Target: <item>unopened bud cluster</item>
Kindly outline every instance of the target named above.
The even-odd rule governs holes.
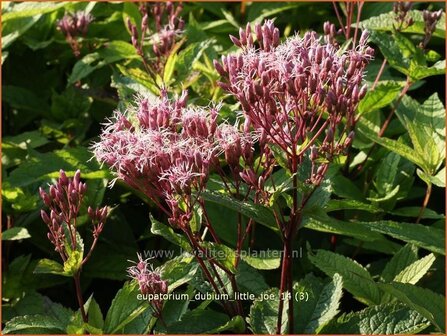
[[[146,295],[150,297],[161,297],[168,292],[168,285],[167,281],[162,280],[160,273],[154,270],[152,266],[148,263],[148,259],[143,260],[141,254],[137,254],[138,258],[138,261],[135,265],[128,268],[128,276],[138,283],[141,294]],[[155,313],[158,318],[162,311],[163,301],[160,299],[154,299],[149,302],[153,308]],[[162,295],[155,295],[160,294]]]
[[[132,23],[129,18],[127,23],[130,31],[132,44],[135,48],[140,56],[146,59],[143,48],[146,36],[150,37],[150,42],[152,46],[153,55],[156,57],[156,61],[151,62],[151,67],[155,72],[160,73],[163,67],[164,62],[171,53],[174,48],[176,43],[183,32],[185,24],[183,20],[180,16],[183,6],[181,3],[175,5],[171,2],[159,2],[147,5],[145,2],[139,7],[142,17],[140,26],[141,36],[139,36],[138,30],[136,25]],[[153,26],[149,25],[153,22]]]
[[[440,10],[433,12],[426,10],[423,11],[424,27],[424,32],[425,34],[423,39],[420,44],[420,48],[425,48],[427,45],[436,29],[436,27],[438,23],[442,16],[443,11],[441,8]]]
[[[75,13],[68,13],[64,15],[62,19],[57,22],[57,27],[63,34],[70,45],[72,49],[74,54],[78,57],[80,53],[80,45],[76,38],[81,37],[85,37],[88,31],[88,27],[93,20],[94,19],[92,15],[83,11],[78,11]]]
[[[399,1],[393,4],[393,12],[395,13],[396,19],[396,20],[399,25],[396,29],[400,30],[405,29],[414,24],[414,20],[408,15],[413,5],[411,2],[407,2]]]
[[[84,196],[87,190],[87,185],[81,181],[81,174],[78,169],[73,178],[68,178],[64,171],[60,169],[60,174],[58,179],[55,184],[51,185],[48,192],[39,187],[39,192],[44,204],[49,210],[41,210],[41,218],[48,227],[49,231],[47,235],[50,242],[54,245],[55,249],[61,256],[64,262],[68,257],[65,247],[66,244],[70,244],[69,248],[75,251],[77,242],[76,237],[76,222],[83,202]],[[107,215],[107,207],[93,209],[89,206],[88,213],[93,223],[93,236],[96,241],[103,228]]]
[[[295,36],[280,44],[279,31],[271,21],[266,21],[264,25],[256,24],[253,33],[250,25],[239,32],[239,38],[230,37],[234,44],[242,50],[238,53],[222,57],[221,63],[215,61],[215,67],[224,80],[219,83],[222,88],[235,96],[240,103],[246,118],[252,127],[260,134],[260,144],[267,143],[276,145],[285,152],[290,162],[299,161],[314,143],[318,148],[318,156],[330,161],[334,155],[339,155],[351,141],[341,142],[344,131],[352,129],[355,122],[355,111],[359,102],[366,93],[366,86],[362,82],[365,68],[373,56],[373,50],[366,45],[368,34],[364,31],[356,48],[341,52],[336,44],[322,42],[315,32],[306,32],[303,37]],[[334,28],[326,27],[330,34],[334,34]],[[346,127],[339,131],[343,119]]]

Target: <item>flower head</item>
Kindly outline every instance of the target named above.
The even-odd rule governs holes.
[[[144,295],[165,294],[168,292],[168,285],[167,281],[161,279],[161,276],[159,272],[154,270],[152,266],[148,262],[149,259],[143,259],[141,254],[138,253],[138,262],[136,262],[134,266],[129,267],[127,270],[129,277],[136,281],[138,283],[140,292]],[[155,313],[160,315],[162,307],[163,300],[159,299],[155,299],[150,301],[150,303],[154,309]]]
[[[181,96],[170,100],[164,92],[160,98],[146,97],[138,97],[135,109],[131,109],[125,114],[117,112],[114,118],[107,123],[100,137],[100,141],[93,146],[94,154],[100,162],[105,163],[116,173],[117,177],[132,187],[141,191],[159,205],[166,204],[168,199],[181,195],[183,197],[191,198],[194,191],[199,191],[204,188],[211,168],[215,163],[218,150],[215,140],[215,134],[217,127],[217,108],[191,107],[186,107],[186,91]],[[171,218],[176,210],[164,208]]]
[[[366,93],[366,86],[362,86],[364,71],[373,54],[373,50],[366,45],[368,35],[364,31],[356,48],[342,52],[337,44],[330,37],[324,41],[314,32],[307,32],[301,37],[296,35],[280,43],[278,30],[270,20],[261,25],[255,25],[256,42],[254,42],[250,26],[240,31],[239,38],[230,37],[235,45],[242,49],[239,53],[222,57],[222,63],[215,62],[215,67],[224,80],[218,84],[238,99],[250,126],[259,132],[261,145],[267,143],[279,147],[289,157],[289,163],[300,161],[303,156],[313,144],[318,143],[320,150],[327,152],[328,159],[344,150],[345,142],[341,142],[344,131],[338,129],[342,119],[346,121],[346,130],[350,131],[355,123],[355,111],[359,102]],[[332,27],[326,27],[330,34]]]

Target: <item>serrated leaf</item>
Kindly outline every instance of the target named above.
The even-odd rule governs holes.
[[[390,260],[385,266],[382,272],[381,277],[384,282],[390,282],[403,270],[414,262],[418,260],[418,249],[415,245],[407,244],[399,250]]]
[[[384,239],[381,235],[373,232],[372,231],[354,223],[345,221],[338,220],[331,217],[322,212],[316,212],[309,216],[304,216],[302,223],[302,227],[308,229],[317,231],[343,235],[359,239],[363,241],[372,241]]]
[[[335,273],[331,282],[325,284],[319,279],[309,274],[303,279],[294,284],[294,291],[295,295],[301,293],[306,293],[306,300],[295,300],[294,307],[294,332],[300,334],[315,334],[338,313],[340,300],[342,296],[342,291],[343,283],[342,278],[339,274]]]
[[[167,331],[170,334],[185,334],[189,333],[196,334],[208,334],[222,332],[226,330],[232,330],[242,332],[243,330],[244,323],[241,317],[237,316],[230,320],[226,314],[220,313],[210,310],[204,310],[196,308],[197,309],[185,313],[180,320],[168,326]]]
[[[402,85],[398,82],[387,82],[378,84],[374,89],[367,92],[365,96],[360,102],[358,106],[358,112],[360,115],[365,113],[369,113],[387,106],[393,102],[397,97],[402,89]]]
[[[435,325],[441,332],[445,332],[445,297],[439,294],[435,293],[428,289],[409,284],[394,282],[390,284],[379,284],[380,288],[392,295],[422,315]]]
[[[391,151],[396,153],[410,161],[425,170],[428,170],[424,158],[422,158],[410,147],[400,142],[383,137],[380,137],[373,131],[374,127],[371,123],[365,119],[361,119],[363,120],[357,124],[357,129],[364,135],[370,139]]]
[[[244,215],[267,227],[276,232],[280,231],[279,230],[276,224],[274,216],[272,211],[268,208],[264,206],[256,204],[245,202],[239,201],[230,197],[226,195],[208,191],[203,191],[200,195],[207,201],[219,204],[226,207],[236,211]]]
[[[351,334],[374,335],[416,334],[427,328],[430,324],[428,320],[418,313],[399,303],[389,303],[370,307],[358,312],[343,315],[321,331],[326,334]]]
[[[104,326],[104,334],[110,334],[119,333],[125,326],[150,307],[147,302],[138,300],[137,295],[139,292],[137,284],[133,282],[126,282],[123,287],[123,288],[118,291],[115,297],[112,301],[111,305],[105,319]]]
[[[404,207],[396,209],[393,210],[388,212],[389,213],[395,216],[408,217],[412,218],[416,218],[419,216],[420,212],[420,207],[416,206],[413,206],[409,207]],[[445,215],[441,214],[438,213],[431,209],[425,208],[423,214],[422,212],[421,218],[434,219],[446,219]]]
[[[16,317],[6,323],[4,329],[1,331],[5,334],[9,334],[14,332],[18,332],[26,330],[34,330],[32,329],[44,330],[49,333],[53,333],[58,331],[65,334],[65,326],[61,325],[54,317],[42,315],[26,315]]]
[[[263,270],[270,270],[279,268],[281,260],[280,255],[280,251],[269,251],[268,255],[266,256],[255,256],[247,254],[242,254],[241,259],[251,266],[256,269]]]
[[[276,288],[270,288],[270,289],[262,293],[259,297],[255,299],[250,309],[249,316],[247,320],[254,334],[271,334],[269,335],[278,334],[276,332],[279,308],[279,290]],[[284,301],[281,330],[281,334],[285,334],[288,324],[287,319],[288,304],[287,295],[284,299]]]
[[[59,3],[51,2],[42,3],[36,2],[32,2],[28,3],[15,3],[11,10],[5,13],[2,13],[2,22],[4,23],[10,20],[27,17],[30,17],[41,14],[46,14],[57,10],[66,5],[67,4],[63,2]]]
[[[241,260],[238,266],[236,277],[236,281],[241,292],[247,292],[252,293],[256,295],[260,295],[264,291],[266,291],[269,287],[265,281],[263,277],[257,270],[250,266],[242,260]]]
[[[445,255],[445,232],[439,229],[419,224],[388,221],[379,221],[375,222],[359,222],[357,223],[376,232],[379,232],[401,240],[440,254]]]
[[[396,15],[392,10],[390,12],[371,17],[367,19],[360,22],[360,26],[369,30],[388,31],[394,31],[396,24]],[[414,33],[424,35],[425,33],[424,29],[425,25],[423,17],[423,12],[420,10],[412,10],[407,13],[409,19],[410,18],[413,19],[413,24],[405,28],[400,31],[407,33]],[[441,38],[445,38],[445,13],[442,13],[441,19],[437,22],[436,28],[433,35]]]
[[[379,213],[384,211],[374,205],[365,203],[359,201],[347,199],[330,199],[326,206],[324,210],[328,212],[343,210],[357,210],[364,211],[372,213]]]
[[[74,174],[77,169],[82,170],[82,179],[108,178],[112,177],[111,173],[105,170],[101,170],[97,162],[91,160],[92,154],[87,148],[79,146],[78,147],[52,151],[42,154],[36,153],[29,157],[28,160],[12,171],[10,175],[2,182],[7,184],[11,187],[24,187],[39,182],[59,177],[59,170],[62,169],[67,173],[67,176]]]
[[[343,287],[355,296],[358,300],[369,305],[379,304],[381,295],[376,283],[375,283],[370,274],[362,265],[351,259],[339,254],[324,250],[317,250],[315,255],[310,253],[308,255],[309,260],[322,271],[331,277],[338,272],[343,278]]]
[[[47,273],[60,275],[67,276],[71,276],[71,274],[66,273],[64,269],[64,266],[57,262],[49,259],[40,259],[34,271],[34,273]]]
[[[433,253],[432,253],[416,261],[409,265],[398,274],[394,277],[393,281],[397,282],[415,284],[423,277],[430,268],[436,259]]]
[[[423,104],[419,104],[417,101],[407,96],[404,96],[401,103],[396,111],[398,118],[408,131],[415,149],[424,160],[428,169],[424,169],[424,172],[430,175],[434,175],[436,171],[445,158],[445,109],[443,104],[436,93],[426,100]]]
[[[174,231],[171,227],[164,224],[155,219],[152,215],[150,215],[151,227],[151,233],[161,236],[168,240],[170,242],[181,247],[183,249],[190,252],[192,251],[191,247],[187,239],[183,236],[174,232]]]
[[[88,76],[94,71],[109,64],[125,59],[134,59],[139,57],[136,53],[135,48],[129,43],[117,40],[108,43],[93,53],[86,55],[75,64],[71,73],[68,79],[68,84],[73,84]]]
[[[193,256],[186,253],[182,255],[169,260],[156,269],[160,272],[162,279],[167,281],[168,285],[168,291],[170,292],[174,291],[178,287],[189,282],[196,274],[198,270],[198,265]]]

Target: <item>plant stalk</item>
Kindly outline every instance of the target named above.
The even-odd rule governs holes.
[[[74,278],[76,293],[78,302],[80,309],[81,315],[84,323],[86,323],[88,322],[88,318],[84,308],[84,300],[83,300],[81,287],[80,280],[80,270],[74,275],[73,279]]]
[[[431,195],[432,189],[432,185],[430,182],[427,187],[424,199],[416,221],[416,222],[414,223],[419,224],[420,221],[425,210],[427,206]]]

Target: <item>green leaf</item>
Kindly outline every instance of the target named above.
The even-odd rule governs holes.
[[[71,274],[69,274],[64,270],[64,266],[57,262],[49,259],[40,259],[34,271],[34,273],[40,274],[43,273],[47,273],[61,275],[71,277]]]
[[[8,265],[8,269],[3,273],[2,294],[4,299],[14,299],[21,298],[24,292],[31,292],[34,290],[46,288],[62,284],[67,282],[66,278],[49,274],[35,274],[34,271],[38,263],[38,260],[31,260],[31,254],[27,255],[22,255],[12,260]],[[34,312],[31,314],[36,314],[40,312]],[[9,300],[10,302],[14,302],[14,300]]]
[[[174,231],[171,227],[164,224],[158,221],[150,214],[151,228],[151,233],[164,237],[165,239],[174,244],[181,247],[183,250],[191,252],[192,250],[190,245],[187,239],[183,236],[174,232]]]
[[[364,203],[359,201],[346,199],[331,199],[327,204],[324,210],[328,212],[343,210],[357,210],[364,211],[372,213],[379,213],[383,212],[383,210],[371,204]]]
[[[64,273],[70,276],[74,275],[78,272],[81,267],[84,253],[84,244],[82,239],[80,235],[74,227],[68,227],[68,224],[63,226],[65,233],[66,240],[64,248],[68,257],[64,264]],[[73,242],[71,237],[70,230],[74,232],[76,242]],[[75,247],[74,249],[72,248],[73,244]]]
[[[31,236],[26,228],[22,227],[13,227],[13,228],[6,230],[1,233],[2,239],[3,240],[18,240],[30,238]]]
[[[7,12],[2,14],[2,22],[4,23],[10,20],[19,18],[30,17],[41,14],[46,14],[57,10],[67,5],[65,2],[30,2],[28,3],[15,3],[11,9]]]
[[[374,127],[370,122],[365,119],[361,119],[363,120],[357,124],[357,129],[364,135],[370,139],[391,151],[396,153],[410,161],[425,170],[428,170],[424,158],[422,158],[410,147],[400,142],[383,137],[379,137],[374,131]]]
[[[342,295],[342,291],[343,283],[342,278],[339,274],[335,273],[331,282],[325,284],[319,279],[310,274],[306,275],[304,279],[294,284],[294,289],[295,297],[299,297],[299,293],[305,293],[306,300],[295,300],[294,309],[295,333],[302,334],[315,334],[339,312],[339,306]]]
[[[325,334],[342,334],[381,335],[416,334],[427,328],[430,324],[428,320],[418,313],[401,304],[395,303],[389,303],[370,307],[360,311],[342,316],[321,331]]]
[[[36,16],[26,17],[21,17],[23,18],[18,17],[7,22],[2,22],[2,54],[7,52],[6,50],[9,46],[26,32],[39,21],[42,16],[37,14]],[[3,56],[2,58],[2,64],[3,62]],[[2,14],[2,19],[4,16]]]
[[[334,194],[340,197],[360,201],[366,201],[366,200],[361,190],[349,179],[340,174],[338,174],[331,178],[331,184]],[[359,119],[362,120],[364,119]]]
[[[370,241],[383,240],[383,236],[375,233],[368,229],[366,229],[360,225],[350,222],[338,220],[331,217],[322,212],[316,212],[310,216],[306,216],[303,218],[302,227],[308,229],[323,232],[348,236],[359,239],[363,241]]]
[[[39,331],[43,330],[49,333],[54,333],[58,331],[65,334],[65,326],[61,325],[59,321],[53,317],[49,316],[41,315],[26,315],[16,317],[6,323],[2,333],[9,334],[15,332],[25,331],[39,330]]]
[[[358,106],[358,112],[360,115],[364,113],[369,113],[387,106],[393,102],[397,97],[402,89],[401,83],[397,82],[387,82],[378,84],[372,91],[368,91],[365,96],[360,102]]]
[[[408,39],[398,32],[395,32],[391,35],[383,32],[375,31],[371,31],[371,40],[378,45],[381,51],[387,60],[390,66],[410,77],[413,83],[414,82],[430,76],[445,74],[445,60],[436,62],[433,66],[427,66],[425,57],[421,49],[415,47],[412,41]]]
[[[279,230],[276,225],[275,219],[272,211],[268,208],[262,205],[239,201],[228,196],[227,195],[209,191],[205,191],[201,193],[201,197],[207,201],[219,204],[228,208],[236,211],[271,229],[276,232],[280,231]]]
[[[309,253],[308,257],[311,262],[330,277],[334,276],[334,274],[338,273],[342,276],[344,287],[360,301],[371,306],[380,302],[380,292],[376,284],[367,270],[361,265],[355,261],[339,254],[324,250],[317,250],[316,255]]]
[[[416,132],[414,137],[416,142],[420,148],[421,155],[425,155],[424,149],[426,141],[434,141],[436,148],[431,149],[437,152],[432,154],[436,156],[441,160],[445,157],[445,108],[437,93],[436,93],[431,96],[422,104],[420,104],[415,100],[408,96],[404,96],[396,111],[396,114],[403,125],[408,129],[407,121],[409,120],[413,122],[413,132]],[[417,133],[426,133],[419,143],[418,138],[424,134],[418,135]]]
[[[170,83],[171,78],[174,73],[174,70],[177,62],[178,56],[178,54],[174,52],[175,53],[171,53],[167,60],[164,68],[163,77],[163,82],[167,84]]]
[[[160,272],[162,278],[168,282],[168,289],[170,293],[180,286],[189,282],[197,274],[199,264],[195,261],[193,256],[186,253],[182,255],[169,260],[156,269]]]
[[[103,315],[99,306],[92,296],[89,300],[91,300],[91,301],[88,306],[87,312],[88,318],[88,324],[93,327],[100,330],[104,327],[104,322]]]
[[[270,288],[265,281],[262,275],[255,269],[242,260],[239,264],[236,275],[236,281],[241,292],[245,292],[252,293],[256,295],[260,295],[264,291]]]
[[[68,79],[68,84],[73,84],[88,76],[94,71],[109,64],[125,59],[132,59],[139,58],[133,46],[127,42],[116,40],[106,44],[100,49],[95,52],[85,56],[75,64],[71,73]]]
[[[92,103],[93,99],[72,86],[68,88],[60,94],[53,91],[51,108],[50,109],[52,117],[57,120],[62,122],[69,118],[77,118],[86,114],[90,108]]]
[[[381,289],[394,296],[399,300],[415,310],[435,325],[441,332],[445,332],[445,297],[439,294],[435,293],[428,289],[405,283],[394,282],[390,284],[379,284]]]
[[[256,23],[262,23],[265,19],[276,15],[285,11],[299,7],[302,3],[259,3],[253,2],[248,8],[247,18],[247,22]]]
[[[239,333],[244,331],[244,321],[239,315],[230,320],[226,314],[220,313],[210,310],[205,310],[197,308],[197,309],[187,312],[182,316],[181,320],[174,323],[168,326],[167,331],[168,334],[209,334],[222,332],[228,330],[232,330]]]
[[[416,261],[409,265],[398,274],[395,277],[393,281],[397,282],[415,284],[426,274],[436,259],[433,253],[432,253]]]
[[[105,319],[104,326],[104,334],[110,334],[119,333],[125,326],[150,307],[146,301],[139,301],[136,296],[139,292],[137,284],[134,282],[126,282],[122,289],[118,291],[115,297],[112,301],[111,305]]]
[[[22,109],[37,114],[43,114],[49,110],[49,107],[47,102],[32,91],[22,87],[11,85],[4,85],[2,88],[2,100],[14,108],[22,110]],[[17,143],[17,136],[20,140],[20,135],[13,137],[5,137],[4,142],[10,142]],[[32,132],[23,133],[29,135],[36,133],[40,135],[40,132],[36,131]],[[26,146],[23,148],[26,149]]]
[[[259,297],[255,299],[250,309],[248,320],[250,327],[254,334],[271,334],[269,335],[277,334],[277,324],[279,308],[279,290],[276,288],[270,288],[270,289],[262,293]],[[287,310],[288,312],[288,299],[286,295],[284,298],[284,304],[281,329],[281,334],[285,334],[288,323]]]
[[[397,153],[392,152],[387,154],[385,158],[381,162],[376,172],[374,183],[380,197],[388,196],[390,199],[389,194],[391,193],[397,188],[399,191],[399,185],[395,186],[395,180],[398,173],[398,169],[400,157]]]
[[[395,216],[407,217],[412,218],[417,218],[419,215],[420,211],[420,207],[416,206],[412,206],[414,207],[404,207],[396,209],[392,211],[389,211],[389,213]],[[433,210],[431,209],[426,208],[423,213],[421,217],[421,218],[432,219],[446,219],[445,215],[441,214],[439,214]]]
[[[244,253],[241,257],[241,259],[251,266],[256,269],[263,270],[269,270],[276,269],[280,267],[281,258],[280,255],[280,251],[273,251],[269,250],[268,255],[264,256],[254,256]]]
[[[385,266],[382,272],[381,277],[384,282],[390,282],[408,266],[418,260],[418,249],[415,245],[407,244],[399,250],[390,260]]]
[[[77,169],[81,170],[83,179],[96,178],[112,177],[111,172],[104,170],[100,170],[99,164],[95,161],[91,160],[92,156],[91,152],[85,147],[77,146],[79,147],[53,151],[42,154],[35,153],[25,162],[11,172],[11,173],[3,182],[8,184],[12,187],[24,187],[39,182],[59,177],[59,170],[62,169],[69,175],[73,176]]]
[[[48,298],[34,292],[22,305],[22,307],[14,307],[19,310],[16,312],[24,315],[14,317],[6,323],[3,333],[40,333],[65,333],[66,326],[67,326],[75,313],[71,310],[53,302]]]
[[[236,252],[231,248],[223,244],[219,244],[205,241],[199,244],[206,249],[206,253],[212,257],[218,264],[224,267],[234,274],[236,271],[235,265],[236,261]],[[198,252],[201,253],[202,251]]]
[[[396,24],[396,15],[393,11],[381,14],[362,21],[360,22],[360,26],[365,29],[371,30],[384,31],[393,31]],[[424,35],[425,33],[424,29],[425,25],[423,17],[423,12],[419,10],[412,10],[408,12],[408,17],[413,19],[414,23],[402,30],[402,32],[409,33],[414,33]],[[442,13],[441,19],[437,24],[433,36],[439,37],[445,39],[445,13]]]
[[[439,229],[426,226],[420,224],[386,221],[379,221],[375,222],[358,222],[358,224],[368,228],[373,231],[388,235],[392,237],[415,245],[427,249],[427,250],[445,255],[445,232]]]

